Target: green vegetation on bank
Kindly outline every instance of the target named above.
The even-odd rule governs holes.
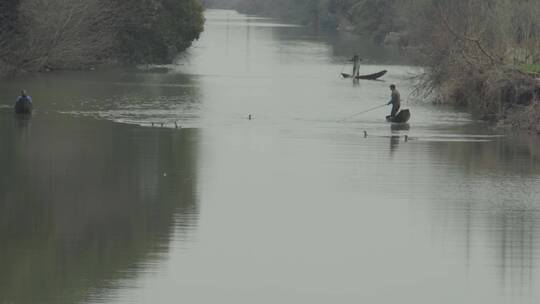
[[[190,46],[193,40],[198,38],[203,29],[204,19],[202,5],[198,0],[13,0],[4,0],[0,5],[0,75],[21,72],[32,72],[53,69],[79,69],[101,64],[118,63],[169,63],[181,52]]]
[[[521,70],[525,72],[530,73],[540,74],[540,64],[524,64],[520,66]]]

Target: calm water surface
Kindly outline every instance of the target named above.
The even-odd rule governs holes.
[[[448,109],[408,102],[414,116],[408,128],[394,128],[382,120],[390,108],[381,109],[343,121],[345,117],[388,101],[388,85],[396,82],[407,102],[412,89],[408,78],[419,71],[395,51],[378,48],[361,39],[343,36],[331,38],[269,19],[248,17],[229,11],[207,11],[206,31],[190,51],[173,65],[137,70],[55,73],[26,77],[0,82],[0,303],[11,303],[503,303],[538,303],[540,299],[539,269],[540,245],[540,140],[525,136],[500,136],[466,115]],[[382,81],[353,83],[337,77],[349,56],[356,51],[364,58],[362,73],[390,70]],[[36,111],[31,119],[14,118],[10,108],[17,91],[24,86],[36,100]]]

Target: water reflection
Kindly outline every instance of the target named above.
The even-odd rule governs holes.
[[[535,259],[539,257],[536,252],[538,248],[538,241],[540,217],[539,210],[523,207],[509,209],[498,209],[490,218],[490,226],[497,227],[492,232],[495,244],[499,245],[498,252],[500,264],[498,266],[502,283],[509,291],[519,291],[525,295],[535,286]]]
[[[30,114],[15,114],[14,117],[14,121],[16,125],[16,131],[18,135],[19,138],[24,139],[28,134],[31,124],[32,115]]]
[[[388,138],[390,138],[390,155],[393,156],[397,149],[400,143],[400,136],[398,135],[392,135]]]
[[[75,303],[101,296],[114,294],[107,291],[125,284],[142,272],[150,271],[167,255],[173,236],[187,239],[197,226],[198,216],[196,164],[198,130],[182,130],[144,129],[105,122],[70,118],[59,115],[35,115],[32,119],[15,117],[10,113],[1,112],[0,123],[2,143],[0,147],[0,166],[4,170],[0,176],[0,267],[0,303]]]
[[[393,123],[389,125],[391,126],[390,127],[391,133],[399,133],[399,131],[409,131],[410,129],[410,124],[406,123]]]
[[[535,262],[540,258],[540,194],[537,190],[540,183],[540,160],[536,154],[539,144],[537,138],[524,135],[495,139],[485,142],[456,142],[446,143],[440,142],[430,144],[431,155],[436,159],[449,164],[454,164],[461,168],[461,174],[447,176],[440,181],[443,187],[438,190],[438,197],[431,202],[437,202],[434,206],[436,230],[443,235],[442,242],[462,248],[467,267],[472,276],[476,276],[483,264],[493,268],[493,272],[498,274],[500,285],[506,296],[515,300],[533,301],[538,296],[535,292],[538,270]]]
[[[402,141],[406,142],[408,137],[406,137],[408,133],[403,131],[409,131],[410,129],[410,125],[408,124],[401,124],[391,123],[390,126],[390,133],[391,135],[389,136],[390,140],[390,155],[393,157],[399,146],[401,141]]]

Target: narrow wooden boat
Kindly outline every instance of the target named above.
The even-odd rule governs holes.
[[[376,73],[365,75],[359,75],[355,77],[355,79],[370,80],[376,80],[381,77],[385,75],[387,72],[388,71],[384,70],[383,71]],[[341,73],[341,76],[344,78],[350,78],[353,77],[349,74],[345,73]]]
[[[411,116],[410,110],[408,109],[403,109],[395,116],[394,117],[390,116],[387,116],[386,119],[387,122],[396,123],[407,123],[409,120]]]
[[[377,73],[370,74],[366,75],[360,75],[355,77],[356,79],[369,80],[375,80],[383,76],[387,73],[387,70],[384,70]]]
[[[14,109],[16,114],[31,114],[33,110],[33,106],[32,103],[26,102],[16,102]]]

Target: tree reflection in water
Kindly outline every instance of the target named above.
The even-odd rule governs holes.
[[[17,120],[10,114],[3,112],[0,127],[2,142],[0,149],[0,165],[3,171],[0,177],[0,295],[1,303],[75,303],[88,298],[91,290],[100,290],[99,294],[108,294],[103,289],[115,288],[121,279],[134,278],[141,272],[148,271],[159,262],[168,251],[173,232],[182,233],[186,239],[197,226],[198,210],[196,193],[197,130],[171,130],[142,128],[86,119],[75,119],[57,115],[36,115],[30,120]]]
[[[535,262],[540,256],[538,237],[540,233],[540,195],[537,190],[540,167],[540,156],[537,142],[527,135],[508,138],[503,138],[489,142],[463,143],[433,142],[429,144],[434,159],[443,160],[445,164],[458,164],[463,170],[455,176],[449,176],[440,181],[441,188],[438,197],[432,201],[440,204],[433,205],[439,232],[446,232],[445,242],[456,239],[458,245],[463,247],[468,269],[480,265],[491,265],[497,270],[502,286],[510,295],[525,298],[534,290],[536,267]]]

